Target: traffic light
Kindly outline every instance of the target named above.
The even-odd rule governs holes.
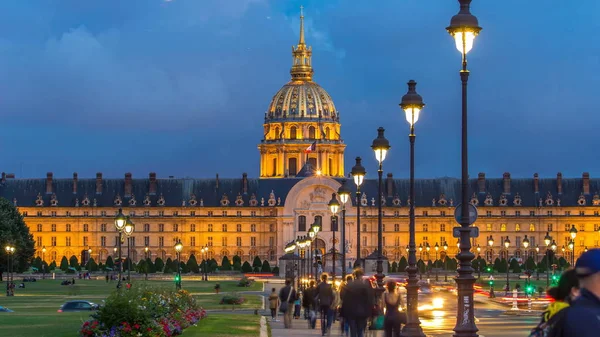
[[[553,284],[557,284],[559,279],[559,276],[557,275],[552,275],[552,282]]]
[[[529,284],[530,285],[527,285],[525,290],[526,292],[526,294],[532,295],[534,293],[535,289],[533,285]]]
[[[180,278],[178,274],[176,274],[175,277],[175,279],[174,279],[177,284],[180,280]]]
[[[487,267],[486,270],[488,273],[491,273],[492,271],[491,267]]]
[[[494,280],[489,280],[489,283],[490,287],[493,287],[494,283]]]

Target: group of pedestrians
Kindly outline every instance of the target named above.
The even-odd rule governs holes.
[[[394,281],[387,282],[387,291],[382,297],[382,303],[376,303],[375,289],[369,280],[364,278],[363,269],[357,268],[340,283],[331,283],[327,273],[321,274],[319,282],[312,280],[308,283],[308,287],[301,292],[297,292],[294,288],[291,280],[286,280],[285,285],[277,294],[274,288],[269,298],[272,320],[277,321],[277,312],[283,313],[284,328],[288,329],[292,327],[293,318],[298,318],[299,313],[296,306],[300,303],[304,310],[304,318],[308,323],[308,329],[315,329],[317,319],[321,320],[321,332],[322,336],[330,335],[332,327],[336,321],[340,321],[340,331],[342,335],[354,337],[364,337],[369,321],[371,321],[371,326],[381,325],[378,329],[385,329],[385,337],[395,337],[400,336],[401,323],[405,323],[405,318],[400,311],[402,304],[401,296],[398,292]]]
[[[557,286],[549,289],[547,294],[556,301],[551,303],[544,312],[540,323],[530,332],[530,337],[595,337],[600,335],[600,249],[591,249],[580,256],[575,265],[575,269],[569,269],[562,274]]]

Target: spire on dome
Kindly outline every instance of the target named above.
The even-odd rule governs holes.
[[[305,41],[304,24],[303,5],[300,8],[300,28],[299,41],[297,46],[292,47],[293,63],[290,73],[292,77],[292,81],[312,81],[313,70],[311,65],[312,49],[311,47],[307,47]]]

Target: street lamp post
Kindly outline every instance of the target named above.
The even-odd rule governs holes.
[[[144,249],[145,255],[145,280],[148,280],[148,267],[149,269],[148,262],[148,257],[149,247],[147,246],[146,245]]]
[[[493,260],[493,250],[494,240],[492,235],[490,235],[488,239],[488,246],[489,246],[491,250],[492,258]],[[489,298],[495,298],[494,288],[493,287],[493,283],[490,283],[490,293]],[[493,275],[490,275],[490,279],[492,276]],[[492,263],[491,259],[490,262],[491,263]],[[492,272],[493,274],[493,270],[492,268]]]
[[[43,276],[42,274],[42,279],[45,279],[45,254],[47,250],[46,250],[45,246],[43,246],[42,251],[42,263],[41,268],[42,266],[42,270]]]
[[[9,245],[8,244],[5,248],[5,249],[7,256],[7,269],[6,282],[7,280],[6,287],[6,297],[11,296],[10,276],[11,270],[11,260],[10,255],[14,253],[15,249],[15,248]]]
[[[447,276],[448,272],[447,268],[448,254],[448,246],[446,242],[444,240],[443,248],[445,253],[444,260],[444,279],[446,283],[448,281]]]
[[[575,245],[574,244],[574,240],[570,240],[568,246],[571,251],[571,266],[575,267],[574,266],[574,249]]]
[[[181,260],[181,254],[183,247],[183,245],[179,239],[178,242],[174,246],[177,256],[177,276],[176,289],[179,290],[183,289],[182,288],[181,273],[181,266],[180,268]]]
[[[201,278],[205,281],[208,281],[207,265],[208,251],[208,246],[205,246],[200,250],[203,257],[203,268],[202,266],[203,272],[203,278]]]
[[[461,150],[462,154],[461,195],[461,209],[460,226],[461,250],[457,257],[460,262],[456,279],[458,286],[458,303],[457,322],[454,329],[456,337],[477,336],[478,329],[475,324],[473,307],[474,285],[473,269],[471,263],[474,258],[474,254],[470,252],[471,248],[470,236],[469,197],[468,169],[467,114],[467,85],[469,74],[467,67],[467,53],[472,49],[474,40],[481,30],[477,18],[470,13],[470,6],[471,0],[459,0],[460,10],[458,14],[452,17],[450,24],[447,30],[454,39],[457,49],[462,53],[462,67],[460,74],[462,85],[462,135]]]
[[[508,248],[510,247],[510,243],[511,243],[508,236],[507,236],[504,242],[504,245],[506,249],[506,255],[507,269],[506,273],[507,271],[506,277],[507,275],[506,282],[506,296],[508,296],[508,292],[510,291],[509,276],[510,265],[509,260],[509,255]]]
[[[547,290],[549,287],[549,283],[550,263],[550,250],[549,250],[552,239],[549,235],[549,232],[547,232],[545,237],[544,238],[544,242],[546,246],[546,264],[547,264],[546,272]]]
[[[356,195],[356,207],[357,211],[356,216],[357,221],[356,224],[356,258],[355,267],[362,266],[360,255],[361,255],[361,243],[360,230],[361,232],[360,223],[360,217],[361,195],[360,188],[363,182],[366,172],[365,168],[361,165],[361,157],[356,157],[356,162],[351,171],[352,176],[355,184],[357,188]]]
[[[314,232],[313,241],[317,239],[318,235],[322,228],[321,229],[321,224],[315,222],[311,227],[310,229],[313,234]],[[316,262],[316,258],[317,256],[315,253],[315,256],[312,256],[315,258],[314,265],[314,271],[315,271],[314,275],[315,281],[318,281],[318,266]],[[315,244],[315,249],[317,249],[316,245]]]
[[[121,258],[122,254],[121,255],[122,237],[123,231],[127,220],[126,216],[122,213],[122,209],[119,209],[114,221],[115,227],[119,234],[118,241],[118,254],[119,266],[118,279],[117,288],[120,289],[122,285],[121,283],[122,275],[122,271],[123,271]]]
[[[435,273],[436,281],[439,281],[438,276],[438,266],[437,268],[438,260],[438,254],[439,246],[437,242],[436,243],[434,247],[436,253],[435,258],[434,265],[435,269]]]
[[[535,260],[536,268],[536,280],[539,280],[539,270],[538,266],[539,254],[539,245],[536,245],[535,249],[536,253]]]
[[[346,204],[349,199],[351,191],[346,185],[347,181],[343,179],[341,185],[337,192],[341,202],[342,210],[341,238],[341,248],[342,262],[341,260],[342,268],[342,283],[346,277],[346,232],[345,234]]]
[[[340,203],[338,202],[336,193],[332,193],[332,198],[328,205],[332,214],[332,219],[331,217],[332,225],[332,229],[331,227],[333,237],[332,244],[332,278],[334,284],[335,282],[335,267],[336,251],[335,247],[336,239],[335,234],[337,223],[337,213],[340,207]]]
[[[383,247],[382,243],[383,239],[382,232],[383,228],[382,219],[382,201],[383,197],[382,190],[382,175],[383,173],[382,164],[385,159],[390,146],[389,141],[384,136],[384,127],[378,127],[378,136],[374,140],[371,146],[374,152],[379,165],[378,170],[378,230],[377,245],[378,249],[376,273],[375,277],[377,281],[377,287],[378,297],[384,292],[383,284],[383,280],[385,276],[383,273],[383,253],[382,251]]]
[[[130,218],[131,217],[127,217],[126,223],[124,228],[124,232],[127,238],[127,259],[128,263],[127,267],[128,273],[127,280],[130,285],[131,283],[131,259],[130,255],[131,237],[134,231],[134,225]]]
[[[552,269],[552,273],[554,277],[555,270],[554,263],[557,246],[557,245],[555,241],[556,240],[552,240],[552,242],[551,246],[552,252],[551,259],[553,263],[551,265]]]

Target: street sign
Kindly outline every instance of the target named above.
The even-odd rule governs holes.
[[[479,228],[477,227],[469,227],[470,231],[470,236],[471,238],[475,238],[479,237]],[[456,238],[460,238],[460,231],[461,227],[460,226],[458,227],[454,227],[453,230],[453,237]]]
[[[469,225],[471,225],[477,220],[478,214],[477,209],[474,205],[470,204],[469,205]],[[455,211],[454,214],[456,222],[460,224],[462,208],[462,204],[460,204],[455,207]]]

